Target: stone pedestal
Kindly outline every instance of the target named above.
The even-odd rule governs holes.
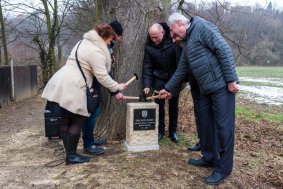
[[[127,103],[127,109],[126,132],[126,140],[124,144],[128,151],[132,151],[139,152],[137,151],[157,150],[159,149],[158,140],[158,128],[159,110],[159,105],[153,102],[149,103]]]

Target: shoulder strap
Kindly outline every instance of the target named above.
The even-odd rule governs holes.
[[[89,88],[88,84],[87,83],[86,77],[80,65],[80,63],[77,56],[77,52],[80,45],[82,41],[83,40],[81,40],[78,45],[76,50],[75,55],[76,61],[80,71],[85,81],[87,89],[88,88]]]

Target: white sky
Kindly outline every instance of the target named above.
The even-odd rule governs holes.
[[[255,5],[257,3],[261,5],[262,6],[266,7],[269,3],[270,2],[272,3],[273,7],[276,6],[281,6],[282,8],[283,4],[283,1],[281,0],[233,0],[230,2],[235,3],[233,2],[238,3],[244,5]]]
[[[225,0],[226,2],[230,2],[232,6],[238,5],[242,5],[253,6],[256,4],[260,4],[260,6],[265,7],[267,7],[270,1],[272,4],[273,8],[274,8],[278,9],[283,10],[283,0]],[[197,2],[210,2],[213,0],[188,0],[186,1],[194,3]],[[224,0],[220,0],[220,2],[224,2]]]
[[[282,10],[283,6],[283,1],[281,0],[234,0],[230,2],[234,3],[235,2],[240,4],[243,5],[248,5],[252,6],[256,4],[257,3],[264,7],[267,7],[270,1],[272,4],[273,8],[280,9]]]

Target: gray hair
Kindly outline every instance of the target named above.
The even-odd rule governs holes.
[[[181,24],[188,25],[190,24],[190,20],[183,15],[179,13],[175,12],[176,13],[173,13],[169,16],[168,21],[168,25],[169,27],[173,25],[173,23],[174,25],[176,21],[180,21],[183,23]]]

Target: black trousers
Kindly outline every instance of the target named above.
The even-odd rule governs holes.
[[[200,94],[199,115],[199,127],[201,147],[201,152],[206,161],[211,161],[215,162],[215,171],[226,174],[232,173],[233,164],[234,148],[234,138],[235,116],[235,94],[229,92],[227,86],[226,86],[216,91],[207,95]]]
[[[169,134],[174,133],[177,131],[178,117],[179,107],[178,109],[179,98],[179,94],[177,97],[173,96],[172,98],[168,100],[169,104]],[[159,106],[159,125],[158,130],[159,128],[159,133],[164,135],[165,133],[165,100],[163,99],[156,99],[155,101]]]
[[[194,108],[195,124],[196,122],[197,135],[200,140],[199,124],[200,126],[199,120],[200,122],[200,110],[199,112],[200,108],[200,90],[197,86],[196,88],[191,88],[191,92],[193,101]]]

